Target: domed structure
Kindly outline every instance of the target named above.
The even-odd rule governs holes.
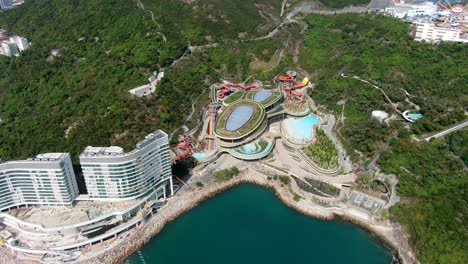
[[[379,110],[375,110],[373,111],[372,112],[372,117],[374,117],[375,118],[381,122],[385,121],[389,116],[389,114],[387,112]]]

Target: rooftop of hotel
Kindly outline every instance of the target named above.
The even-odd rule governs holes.
[[[126,153],[123,148],[117,146],[101,147],[97,147],[89,146],[81,153],[80,157],[107,157],[112,156],[110,157],[121,156],[126,155],[130,153]],[[141,141],[136,144],[136,151],[144,148],[149,144],[157,140],[166,137],[167,139],[167,134],[161,130],[158,130],[148,135]]]
[[[5,161],[0,160],[0,164],[13,163],[28,163],[47,162],[52,162],[59,161],[63,159],[69,155],[69,153],[42,153],[44,154],[39,154],[35,157],[33,158],[29,158],[25,160],[21,160]]]

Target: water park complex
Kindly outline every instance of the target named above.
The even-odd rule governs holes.
[[[248,85],[228,82],[212,85],[210,89],[211,103],[205,108],[201,130],[197,138],[188,138],[188,136],[182,136],[176,148],[175,161],[188,157],[193,157],[202,163],[211,161],[224,152],[240,160],[258,160],[266,157],[274,147],[276,139],[281,138],[290,145],[298,147],[305,146],[313,140],[315,127],[320,122],[320,118],[311,114],[308,105],[304,100],[304,96],[310,84],[307,77],[300,79],[295,71],[287,71],[286,75],[276,77],[272,85],[263,85],[259,82]]]

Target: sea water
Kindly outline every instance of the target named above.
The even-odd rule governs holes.
[[[203,203],[166,226],[161,233],[157,235],[143,248],[123,263],[136,264],[144,263],[171,264],[203,263],[208,264],[255,264],[266,263],[270,264],[303,263],[390,264],[392,257],[391,252],[367,232],[358,226],[348,222],[338,220],[326,221],[303,215],[281,203],[271,190],[251,184],[244,184],[227,191]]]

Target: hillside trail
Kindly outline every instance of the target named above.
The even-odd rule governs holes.
[[[159,30],[161,30],[161,26],[155,19],[154,14],[151,10],[147,10],[141,1],[142,0],[134,0],[139,8],[141,9],[145,12],[150,14],[151,18],[152,21]],[[166,37],[162,32],[158,31],[155,32],[162,38],[164,43],[168,42]]]
[[[186,57],[194,53],[206,51],[208,49],[214,48],[224,44],[233,44],[258,41],[258,40],[271,39],[281,31],[286,25],[295,23],[303,26],[303,31],[307,30],[307,24],[303,19],[312,13],[334,15],[332,14],[355,13],[362,13],[367,12],[368,8],[363,6],[359,7],[350,6],[339,9],[324,9],[315,1],[304,0],[296,4],[285,13],[287,6],[288,0],[283,0],[281,8],[280,15],[284,19],[276,27],[266,34],[258,37],[240,40],[239,39],[231,40],[226,40],[222,42],[218,42],[201,45],[192,45],[188,42],[187,48],[183,54],[172,62],[167,68],[170,68],[175,65]],[[192,105],[192,112],[184,123],[184,125],[189,121],[194,111],[194,106],[197,100]],[[180,129],[180,126],[171,133],[171,137],[176,131]],[[280,55],[282,55],[284,50],[283,48]],[[144,9],[143,3],[140,7]],[[295,54],[296,59],[297,61],[297,54]],[[158,25],[156,21],[152,21]],[[140,3],[140,0],[135,0]],[[315,76],[318,73],[314,73]],[[279,64],[279,60],[277,64]]]
[[[207,49],[215,48],[223,44],[234,44],[261,40],[270,39],[277,35],[286,25],[295,23],[303,26],[304,30],[307,29],[307,23],[303,21],[306,16],[313,13],[320,14],[326,14],[331,15],[349,13],[364,13],[368,11],[367,6],[350,6],[339,9],[323,9],[317,2],[313,1],[304,0],[296,4],[285,14],[286,6],[289,0],[283,0],[280,15],[284,19],[273,29],[264,35],[253,38],[238,40],[240,39],[229,40],[201,45],[192,45],[188,43],[186,52],[183,53],[179,58],[175,59],[169,67],[171,67],[187,56],[193,53],[205,51]]]

